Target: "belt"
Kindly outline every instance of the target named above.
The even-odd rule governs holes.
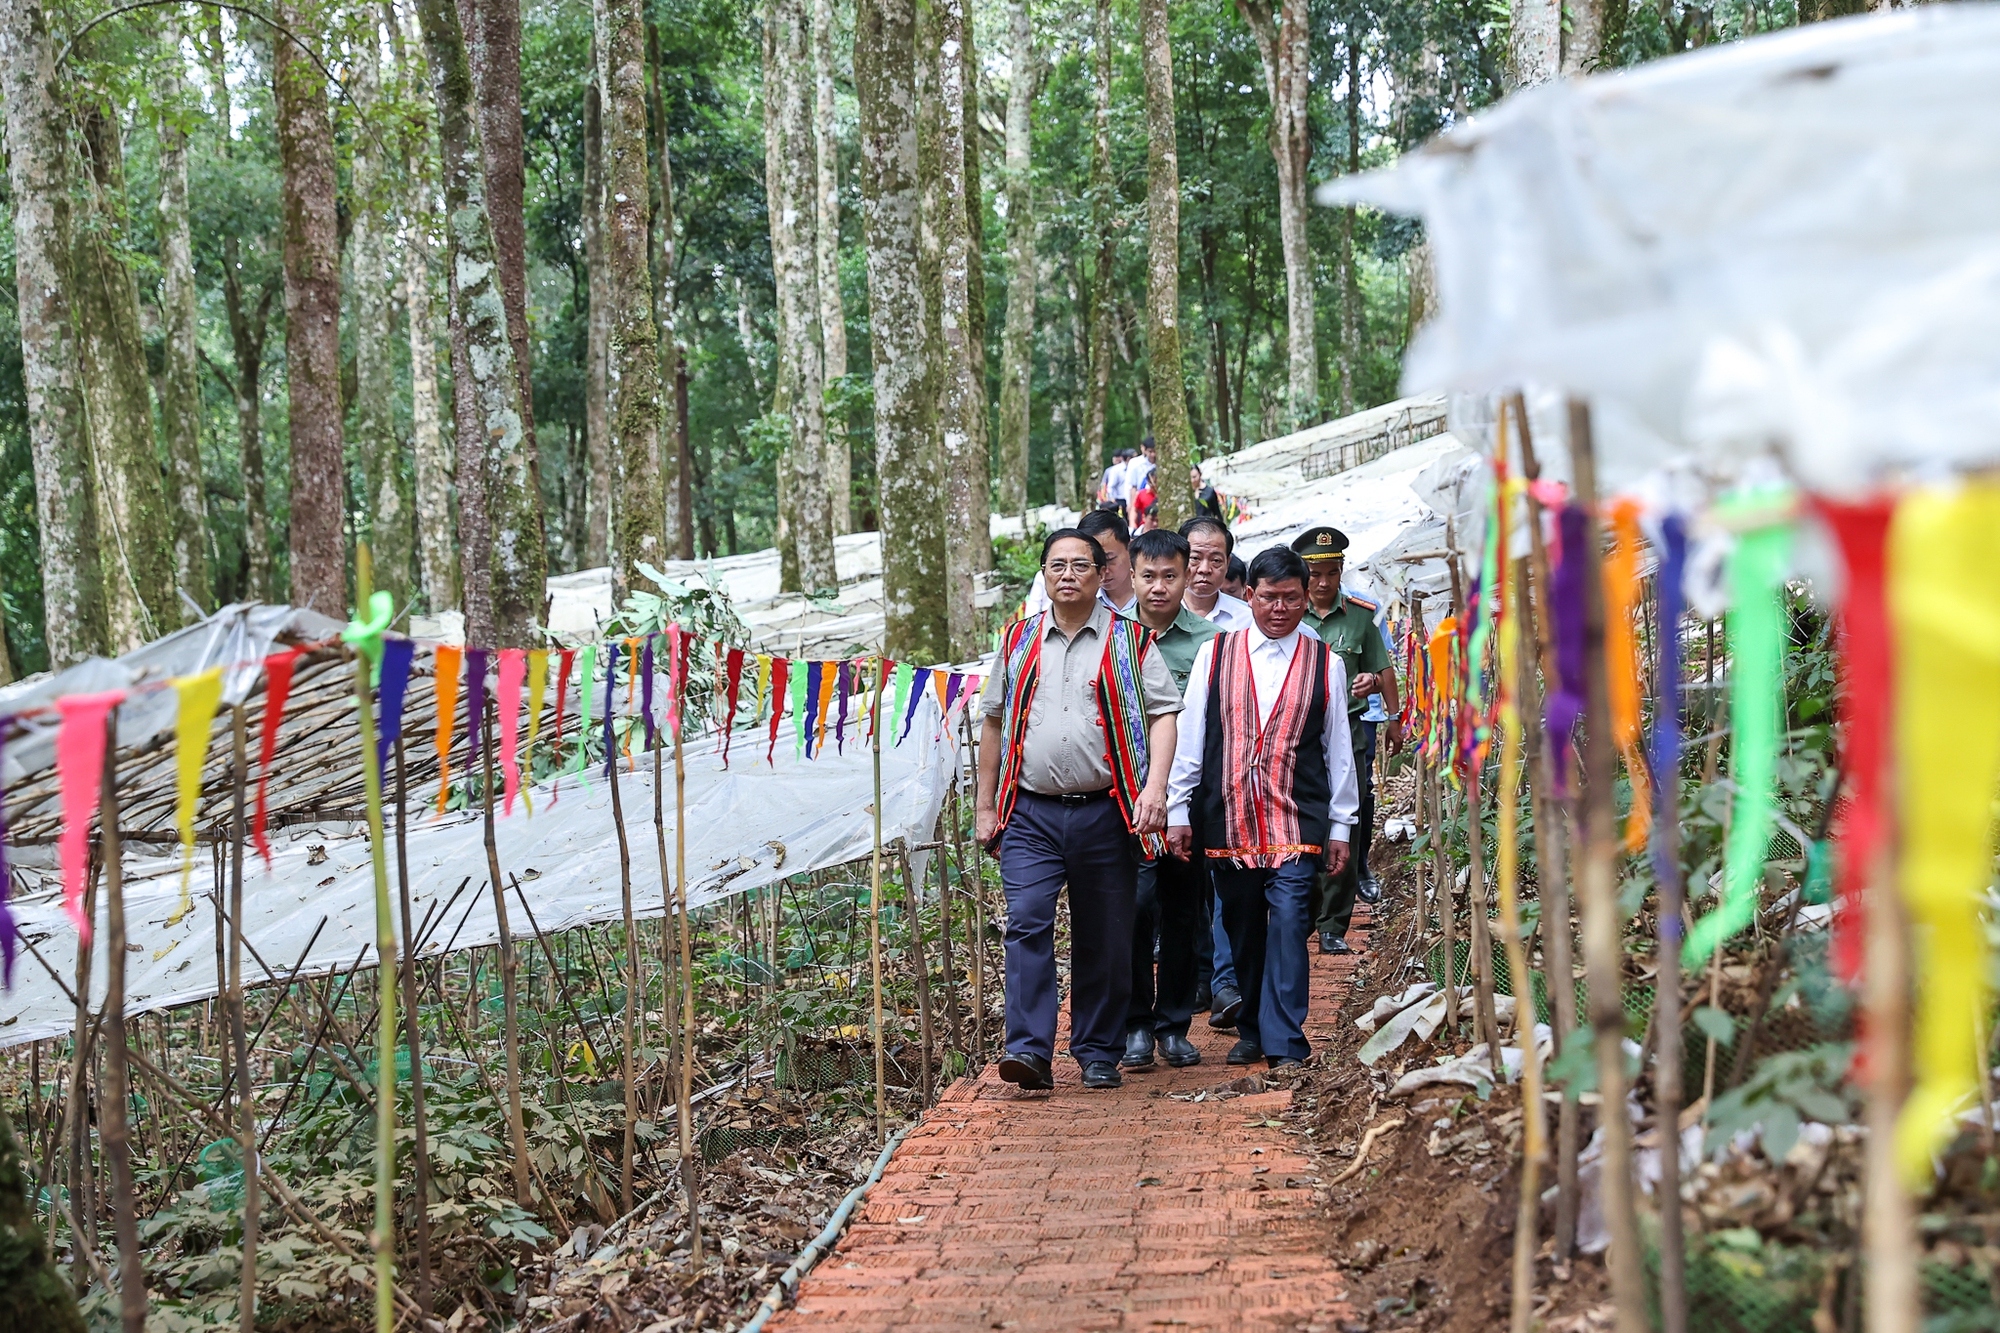
[[[1108,788],[1076,793],[1046,794],[1033,792],[1023,788],[1024,794],[1059,803],[1072,809],[1099,800],[1111,799],[1112,789]]]

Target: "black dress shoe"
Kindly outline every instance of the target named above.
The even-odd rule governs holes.
[[[1121,1087],[1123,1080],[1118,1066],[1110,1061],[1090,1061],[1083,1064],[1082,1083],[1086,1088],[1097,1089],[1111,1089]]]
[[[1370,904],[1380,903],[1381,895],[1381,886],[1373,872],[1364,872],[1359,878],[1357,884],[1357,896],[1360,901]]]
[[[1122,1068],[1135,1071],[1153,1069],[1155,1062],[1155,1037],[1150,1029],[1134,1029],[1128,1035],[1124,1056],[1119,1063]]]
[[[1168,1034],[1159,1038],[1158,1046],[1168,1065],[1175,1068],[1182,1068],[1198,1064],[1201,1060],[1201,1053],[1184,1035]]]
[[[1055,1087],[1049,1060],[1030,1053],[1016,1053],[1010,1052],[1001,1059],[998,1070],[1001,1079],[1019,1086],[1025,1090],[1051,1090]]]
[[[1343,936],[1336,935],[1331,932],[1321,931],[1320,936],[1320,951],[1322,955],[1341,955],[1350,954],[1354,951],[1345,941]]]
[[[1234,988],[1223,987],[1215,991],[1208,1021],[1210,1028],[1225,1029],[1234,1027],[1243,1007],[1242,997]]]
[[[1194,1000],[1193,1012],[1200,1013],[1208,1012],[1212,1004],[1212,996],[1210,988],[1206,983],[1197,987]]]
[[[1226,1057],[1226,1064],[1233,1066],[1245,1066],[1264,1059],[1264,1053],[1256,1043],[1247,1038],[1242,1038],[1235,1043]]]

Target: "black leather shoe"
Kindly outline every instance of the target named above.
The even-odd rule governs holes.
[[[1331,932],[1321,931],[1320,936],[1320,951],[1322,955],[1345,955],[1354,952],[1341,935],[1335,935]]]
[[[1224,1029],[1234,1027],[1243,1007],[1242,997],[1234,988],[1223,987],[1214,992],[1208,1024],[1211,1028]]]
[[[1201,1060],[1201,1053],[1184,1035],[1168,1034],[1159,1038],[1158,1047],[1168,1065],[1174,1068],[1182,1068],[1198,1064]]]
[[[1198,1013],[1204,1013],[1209,1011],[1212,1005],[1212,995],[1208,984],[1202,984],[1197,989],[1194,1000],[1193,1012]]]
[[[1123,1080],[1118,1066],[1110,1061],[1090,1061],[1083,1064],[1082,1083],[1086,1088],[1097,1089],[1113,1089],[1121,1087]]]
[[[1373,872],[1364,872],[1359,878],[1357,884],[1357,896],[1360,901],[1370,904],[1377,904],[1381,898],[1381,886]]]
[[[1052,1090],[1055,1086],[1049,1061],[1031,1053],[1016,1053],[1010,1052],[1000,1060],[998,1071],[1002,1080],[1019,1085],[1023,1090]]]
[[[1155,1040],[1151,1029],[1134,1029],[1128,1035],[1124,1056],[1119,1063],[1122,1068],[1135,1071],[1150,1070],[1155,1065]]]
[[[1233,1066],[1243,1066],[1252,1064],[1265,1058],[1263,1051],[1257,1044],[1246,1037],[1237,1041],[1226,1056],[1226,1064]]]

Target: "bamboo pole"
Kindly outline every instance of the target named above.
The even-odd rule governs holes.
[[[426,1095],[423,1073],[416,958],[423,937],[413,920],[406,846],[406,777],[403,742],[400,732],[394,746],[397,867],[404,943],[400,972],[404,996],[405,1029],[410,1063],[415,1156],[416,1220],[419,1263],[418,1302],[426,1316],[433,1307],[434,1285],[428,1213],[430,1178],[430,1162],[428,1152]],[[242,1333],[254,1333],[247,1326]]]
[[[506,1099],[516,1203],[524,1209],[533,1205],[522,1101],[516,978],[516,959],[496,841],[493,793],[495,779],[492,731],[487,710],[475,721],[482,734],[483,804],[484,840],[499,937],[497,949],[503,996],[503,1039],[506,1076]]]
[[[1681,955],[1685,926],[1685,894],[1680,862],[1680,770],[1678,614],[1670,620],[1663,605],[1660,628],[1660,676],[1663,689],[1654,757],[1655,812],[1653,858],[1660,899],[1654,1028],[1656,1038],[1654,1084],[1660,1176],[1656,1197],[1660,1218],[1660,1304],[1662,1333],[1685,1333],[1687,1325],[1684,1237],[1680,1201],[1679,1121],[1682,1103]],[[1662,581],[1660,594],[1678,606],[1678,589],[1668,589]]]
[[[703,1249],[699,1207],[699,1181],[692,1120],[692,1081],[698,1029],[692,962],[692,929],[686,884],[686,818],[684,744],[677,698],[672,726],[676,793],[676,857],[674,883],[681,985],[681,1045],[676,1110],[686,1211],[689,1225],[691,1265],[698,1269],[702,1263]],[[678,691],[679,684],[670,670],[670,690]]]
[[[1448,824],[1446,801],[1447,773],[1451,760],[1448,754],[1440,753],[1433,767],[1432,787],[1433,807],[1432,825],[1434,870],[1437,881],[1437,909],[1440,919],[1444,960],[1445,1023],[1443,1031],[1447,1048],[1455,1047],[1459,1038],[1459,1013],[1457,989],[1455,897],[1457,880],[1450,867],[1446,839]]]
[[[662,891],[661,944],[662,1008],[661,1012],[666,1040],[669,1068],[655,1109],[664,1105],[673,1083],[673,1070],[678,1068],[680,1048],[680,1008],[678,998],[678,957],[677,930],[673,906],[672,887],[679,879],[669,871],[664,814],[663,746],[654,751],[653,780],[653,818]]]
[[[117,719],[114,711],[106,726],[101,814],[107,908],[107,993],[104,1007],[109,1039],[102,1101],[99,1108],[101,1137],[110,1172],[114,1223],[119,1259],[120,1315],[124,1333],[145,1333],[147,1302],[135,1207],[128,1116],[130,1098],[127,1031],[124,1012],[126,1000],[126,933],[117,783]]]
[[[944,848],[940,845],[933,851],[937,871],[937,887],[940,917],[940,947],[947,1031],[951,1050],[962,1052],[963,1048],[953,956],[953,932],[949,890],[945,867]]]
[[[1895,1132],[1910,1085],[1911,974],[1909,924],[1900,895],[1895,891],[1886,850],[1870,869],[1863,1000],[1865,1019],[1862,1038],[1866,1069],[1863,1241],[1867,1278],[1866,1333],[1915,1333],[1921,1323],[1920,1257],[1914,1203],[1895,1160]]]
[[[622,1064],[624,1122],[620,1178],[620,1215],[630,1213],[634,1206],[634,1179],[638,1114],[635,1031],[641,982],[639,966],[639,939],[633,903],[628,840],[623,816],[618,765],[607,764],[612,813],[618,841],[622,915],[625,933],[623,969],[625,976],[625,1003],[623,1009]],[[635,674],[639,668],[636,658],[630,663]],[[656,749],[655,789],[658,784]]]
[[[244,1177],[242,1254],[239,1299],[239,1322],[241,1333],[255,1333],[257,1255],[260,1219],[257,1175],[253,1165],[257,1151],[255,1103],[249,1075],[248,1046],[245,1029],[242,948],[244,842],[246,835],[244,815],[248,768],[245,708],[239,703],[232,708],[232,757],[234,781],[232,799],[228,979],[228,1005],[237,1081],[238,1142]]]
[[[876,1137],[878,1146],[886,1142],[886,1092],[880,911],[882,868],[882,818],[880,728],[876,728],[872,743],[874,792],[872,809],[873,847],[871,860],[870,911],[870,954],[872,978]],[[886,658],[878,659],[876,703],[879,710],[883,686],[886,682]]]
[[[87,1255],[95,1257],[94,1227],[88,1236],[81,1224],[89,1217],[88,1181],[85,1156],[88,1135],[85,1127],[90,1099],[89,1090],[95,1023],[89,1003],[94,940],[80,940],[76,953],[76,985],[73,995],[75,1014],[70,1073],[63,1098],[61,1125],[57,1138],[65,1157],[65,1185],[71,1202],[64,1213],[72,1238],[72,1268]],[[82,908],[85,918],[94,922],[101,854],[90,867]],[[72,1272],[73,1284],[80,1291],[86,1286],[81,1276]],[[52,1190],[51,1201],[60,1197]]]
[[[1631,1130],[1625,1111],[1627,1089],[1623,1049],[1626,1021],[1622,1000],[1621,925],[1616,898],[1616,865],[1620,844],[1614,824],[1613,787],[1615,764],[1604,653],[1605,627],[1590,411],[1582,400],[1570,400],[1569,411],[1571,458],[1578,502],[1586,512],[1585,541],[1573,557],[1584,560],[1587,701],[1585,737],[1582,846],[1577,879],[1583,926],[1586,980],[1601,1100],[1599,1122],[1604,1142],[1601,1181],[1603,1207],[1611,1238],[1607,1260],[1618,1333],[1645,1333],[1648,1324],[1635,1207]]]
[[[919,1004],[922,1042],[922,1064],[920,1078],[921,1104],[928,1107],[932,1101],[934,1089],[933,1065],[935,1044],[935,1028],[929,980],[929,967],[921,920],[921,906],[911,879],[909,857],[906,849],[899,849],[899,862],[904,893],[904,903],[910,930]]]

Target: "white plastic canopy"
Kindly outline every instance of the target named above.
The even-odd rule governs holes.
[[[2000,118],[2000,6],[1954,3],[1812,25],[1588,79],[1557,81],[1521,93],[1384,170],[1323,186],[1322,203],[1360,202],[1423,216],[1436,258],[1439,306],[1406,358],[1405,390],[1501,391],[1540,383],[1592,399],[1603,479],[1620,487],[1676,458],[1725,481],[1774,450],[1797,478],[1818,489],[1849,493],[1903,475],[2000,463]]]

